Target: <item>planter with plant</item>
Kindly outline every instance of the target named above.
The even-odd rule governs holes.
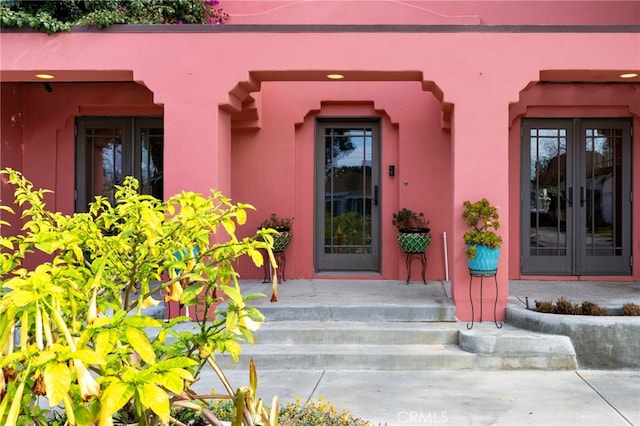
[[[393,214],[392,224],[398,229],[398,234],[397,239],[400,246],[405,253],[423,253],[428,247],[431,241],[430,228],[428,229],[429,221],[424,219],[424,214],[415,212],[406,208],[404,208]]]
[[[464,208],[462,216],[467,226],[471,229],[464,234],[464,241],[467,246],[465,252],[468,258],[468,266],[471,274],[488,275],[496,274],[502,238],[494,232],[500,227],[499,215],[496,207],[491,205],[487,199],[483,199],[474,203],[467,201],[463,202]]]
[[[290,243],[292,236],[291,229],[293,218],[281,217],[276,214],[271,214],[271,216],[260,224],[259,229],[272,229],[276,232],[269,234],[273,239],[272,251],[276,252],[284,252]]]

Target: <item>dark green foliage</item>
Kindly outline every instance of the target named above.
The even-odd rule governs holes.
[[[66,0],[4,0],[0,1],[1,28],[16,28],[27,27],[49,34],[70,30],[72,26],[94,26],[101,28],[116,24],[222,24],[229,16],[218,6],[218,0]]]
[[[274,213],[272,213],[270,217],[266,219],[260,224],[259,228],[274,229],[280,231],[289,231],[293,222],[293,218],[281,217]]]
[[[406,208],[404,208],[393,214],[392,223],[401,232],[405,230],[422,228],[426,228],[430,222],[429,220],[425,220],[423,212],[415,212]]]

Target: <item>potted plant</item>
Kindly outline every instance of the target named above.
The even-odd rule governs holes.
[[[398,229],[398,234],[397,239],[400,246],[405,253],[423,253],[428,247],[431,241],[430,229],[428,227],[429,221],[425,220],[423,212],[415,212],[406,208],[404,208],[393,214],[392,224]]]
[[[496,274],[502,238],[494,232],[500,227],[499,216],[497,207],[491,205],[487,199],[483,199],[474,203],[467,201],[463,202],[464,208],[462,216],[467,226],[471,229],[464,234],[464,241],[467,246],[465,250],[468,260],[468,266],[471,274],[491,275]]]
[[[275,252],[284,252],[292,239],[291,228],[293,218],[280,217],[276,214],[272,213],[271,216],[260,224],[259,229],[272,229],[278,231],[272,235],[274,241],[272,249]]]

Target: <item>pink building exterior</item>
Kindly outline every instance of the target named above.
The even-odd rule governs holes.
[[[66,214],[75,211],[77,193],[90,194],[92,184],[81,183],[93,159],[84,144],[99,118],[122,118],[135,146],[139,128],[152,129],[157,125],[137,125],[152,117],[160,119],[162,148],[153,168],[160,164],[164,198],[185,189],[206,193],[213,187],[236,201],[256,206],[241,234],[248,235],[271,213],[294,218],[292,243],[287,250],[286,278],[406,280],[405,256],[397,244],[391,214],[404,207],[426,213],[434,240],[428,250],[427,280],[450,280],[458,319],[471,320],[470,278],[464,253],[462,203],[486,198],[499,207],[503,245],[498,271],[498,317],[507,303],[509,279],[640,281],[640,270],[631,260],[640,258],[640,204],[631,195],[640,185],[640,2],[628,1],[266,1],[224,0],[221,5],[231,18],[221,26],[115,26],[106,30],[82,29],[52,36],[26,31],[4,31],[0,36],[1,124],[0,166],[21,170],[36,186],[56,190],[47,205]],[[332,160],[344,170],[366,170],[356,189],[364,194],[360,199],[372,228],[365,264],[346,255],[327,256],[325,235],[332,229],[325,219],[327,206],[348,202],[338,196],[339,178],[329,190],[327,165]],[[345,134],[366,144],[326,155],[326,147],[340,143]],[[246,261],[237,265],[243,279],[261,279],[263,272]],[[492,303],[484,303],[484,318],[494,315]],[[1,200],[11,200],[10,189],[2,185]],[[483,297],[493,303],[493,287],[486,287]],[[413,263],[412,278],[420,276],[418,262]],[[55,78],[42,81],[35,74],[50,74]],[[342,80],[327,79],[328,74],[341,74]],[[473,287],[474,300],[480,297],[477,285]]]

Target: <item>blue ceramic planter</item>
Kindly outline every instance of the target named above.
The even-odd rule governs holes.
[[[497,270],[500,251],[500,248],[489,248],[486,246],[480,245],[476,245],[476,257],[473,259],[468,259],[468,268],[472,274],[481,275],[491,275],[495,274]]]

